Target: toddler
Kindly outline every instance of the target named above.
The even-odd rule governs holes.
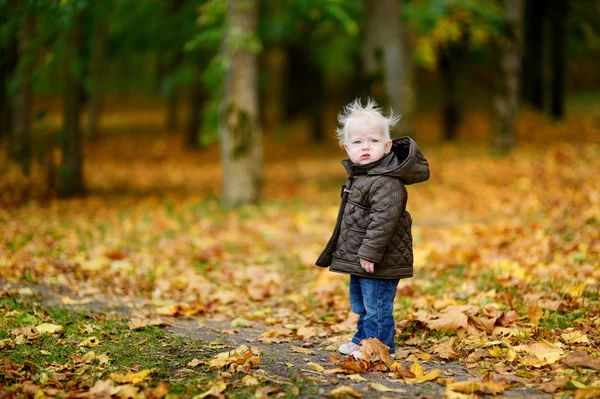
[[[375,337],[389,347],[391,356],[395,354],[394,338],[395,326],[393,315],[393,304],[399,279],[413,277],[413,255],[411,230],[412,220],[406,209],[407,201],[407,191],[405,185],[426,181],[429,177],[428,163],[413,140],[407,137],[390,140],[390,130],[400,119],[390,111],[390,116],[384,116],[376,103],[370,98],[364,107],[361,100],[357,99],[344,108],[338,119],[340,126],[336,131],[340,143],[350,158],[342,161],[348,175],[347,183],[342,188],[341,204],[333,234],[315,265],[328,268],[334,272],[350,274],[350,302],[352,310],[359,315],[356,332],[351,341],[340,346],[339,351],[344,354],[350,354],[357,358],[365,358],[360,351],[360,344],[363,339]]]

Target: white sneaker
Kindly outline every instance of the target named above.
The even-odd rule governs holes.
[[[349,342],[341,345],[338,349],[339,352],[345,355],[348,355],[356,351],[360,348],[360,345],[355,344],[351,341]]]
[[[354,350],[350,355],[357,359],[367,360],[366,359],[366,358],[362,353],[360,350]],[[375,355],[371,360],[371,361],[376,362],[380,360],[379,357],[380,356]]]

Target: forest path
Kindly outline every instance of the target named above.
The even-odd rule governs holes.
[[[342,386],[346,386],[361,394],[366,399],[387,397],[432,399],[446,397],[446,387],[435,382],[427,382],[419,384],[409,384],[398,378],[382,372],[362,373],[357,380],[343,373],[329,374],[315,371],[309,363],[320,365],[327,371],[340,366],[330,359],[333,352],[324,338],[313,337],[308,339],[282,338],[275,342],[266,343],[259,338],[269,330],[268,326],[256,323],[249,327],[232,327],[232,320],[218,320],[194,317],[178,318],[161,318],[166,322],[165,331],[173,338],[180,337],[186,340],[200,341],[202,349],[193,354],[185,353],[199,360],[198,365],[209,361],[218,353],[231,351],[242,345],[259,349],[261,361],[259,366],[254,370],[277,385],[294,384],[303,386],[298,397],[327,397],[333,390]],[[78,295],[56,286],[37,285],[11,287],[30,289],[45,306],[68,308],[93,316],[102,313],[116,312],[128,317],[136,317],[148,311],[132,302],[97,296],[84,305],[63,305],[60,300],[66,296],[76,300]],[[434,369],[440,369],[440,378],[453,379],[457,381],[480,379],[470,375],[462,361],[441,361],[432,359],[426,362],[420,361],[426,373]],[[515,377],[515,383],[512,388],[506,390],[501,397],[516,398],[551,398],[552,396],[534,388],[525,387],[516,382],[519,378]],[[410,368],[412,361],[406,359],[412,351],[410,347],[397,348],[397,361]],[[161,348],[157,348],[159,356],[179,358],[183,355],[164,349],[165,353],[161,353]],[[383,386],[394,390],[387,392],[379,391],[374,386]],[[183,369],[191,367],[184,362],[178,365]]]

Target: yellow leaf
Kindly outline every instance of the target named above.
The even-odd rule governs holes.
[[[93,336],[81,342],[80,342],[78,346],[83,347],[94,347],[98,345],[99,345],[99,340],[97,337]]]
[[[197,396],[195,396],[195,398],[200,399],[202,399],[210,395],[210,396],[217,397],[217,398],[221,397],[221,393],[227,388],[227,384],[225,382],[221,381],[216,381],[210,388],[210,389],[201,394]]]
[[[324,371],[324,367],[320,365],[313,362],[309,362],[306,364],[314,370],[318,372],[322,372]]]
[[[305,354],[311,354],[312,352],[311,350],[304,348],[292,345],[291,347],[292,351],[293,352]]]
[[[245,328],[252,327],[254,323],[253,322],[248,320],[241,317],[240,317],[233,319],[230,325],[232,326],[230,327],[238,327]]]
[[[341,386],[331,391],[327,396],[327,397],[337,399],[343,399],[348,397],[361,398],[362,398],[362,394],[347,386]]]
[[[508,350],[505,356],[505,360],[509,361],[507,362],[513,362],[515,359],[516,361],[517,355],[516,353],[512,348]]]
[[[71,298],[67,296],[66,296],[61,299],[60,303],[62,304],[69,305],[83,305],[91,303],[91,299],[87,298],[77,300]]]
[[[43,333],[54,334],[61,333],[65,330],[62,326],[48,323],[43,323],[35,327],[39,333]]]
[[[414,374],[416,379],[423,377],[423,370],[422,366],[419,365],[417,361],[414,361],[412,367],[411,365],[410,371]]]
[[[561,292],[569,295],[574,298],[578,298],[582,296],[585,291],[586,286],[585,282],[580,284],[568,285],[563,286],[561,290]]]
[[[363,377],[359,374],[350,374],[352,375],[348,375],[348,378],[354,381],[358,382],[362,382],[367,381],[367,379]]]
[[[495,347],[488,349],[488,351],[492,357],[493,357],[497,358],[501,356],[502,352],[501,353],[501,348],[495,346]]]
[[[242,378],[242,383],[246,386],[255,386],[259,385],[259,382],[257,378],[253,376],[249,375],[247,375]]]
[[[314,327],[301,327],[297,330],[297,334],[305,339],[312,338],[310,337],[316,336],[316,328]]]
[[[424,369],[421,367],[416,360],[411,367],[410,370],[416,377],[413,379],[405,379],[408,381],[420,383],[433,380],[437,378],[441,373],[440,369],[435,369],[424,375]]]
[[[592,399],[600,397],[600,387],[588,387],[590,388],[579,389],[575,390],[575,395],[574,399]]]
[[[574,343],[589,343],[589,341],[587,335],[579,331],[572,331],[561,334],[561,337],[565,343],[573,344]]]
[[[155,369],[149,369],[147,370],[143,370],[139,372],[133,372],[129,371],[126,375],[122,375],[115,373],[111,373],[109,376],[110,379],[118,383],[129,383],[136,384],[143,381],[148,378],[148,377]]]
[[[398,388],[390,388],[384,385],[377,383],[369,383],[369,386],[373,389],[379,392],[388,392],[403,393],[407,392],[405,390]]]

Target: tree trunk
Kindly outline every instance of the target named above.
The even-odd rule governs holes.
[[[222,199],[227,203],[234,204],[259,202],[262,183],[262,143],[258,120],[257,55],[248,48],[248,43],[242,46],[234,41],[241,35],[245,37],[255,37],[257,29],[257,0],[229,0],[227,13],[230,23],[224,45],[225,57],[231,62],[226,76],[224,97],[220,114],[220,127],[223,171],[222,184]]]
[[[555,120],[565,119],[565,85],[566,63],[566,31],[568,8],[568,2],[565,0],[556,0],[552,5],[550,10],[551,32],[551,46],[552,54],[551,58],[552,70],[551,84],[550,105],[550,111],[551,117]]]
[[[32,89],[31,80],[34,62],[31,48],[31,43],[33,39],[35,20],[34,16],[30,11],[26,11],[23,20],[23,24],[21,28],[18,46],[18,56],[19,62],[24,66],[18,77],[19,83],[19,89],[14,102],[14,127],[12,131],[10,147],[11,158],[19,163],[24,173],[29,174],[31,159],[31,125],[32,103]]]
[[[166,91],[166,97],[167,105],[165,123],[165,129],[168,131],[174,131],[178,129],[179,125],[178,111],[180,102],[178,86],[177,82],[170,84]],[[172,79],[183,58],[181,49],[176,49],[172,58],[163,67],[165,70],[165,74],[167,77]],[[174,31],[178,30],[179,26],[175,25],[179,15],[178,15],[182,8],[185,4],[187,0],[168,0],[169,5],[168,10],[169,15],[173,23],[171,27]],[[167,49],[168,51],[172,51],[172,49]]]
[[[286,89],[286,79],[288,64],[288,56],[286,48],[280,43],[274,43],[266,47],[263,59],[265,70],[265,74],[268,78],[265,88],[263,92],[264,100],[263,116],[262,120],[265,131],[270,131],[278,127],[282,122],[285,109],[286,109],[285,97]]]
[[[385,106],[391,106],[396,113],[408,115],[412,114],[414,104],[413,100],[412,65],[410,58],[410,47],[406,40],[407,36],[401,23],[400,8],[400,0],[374,0],[369,3],[366,27],[365,47],[363,55],[364,68],[370,95]],[[391,134],[397,136],[408,133],[409,126],[400,122]]]
[[[523,84],[524,98],[536,109],[542,111],[544,108],[544,85],[543,81],[544,77],[544,22],[546,10],[545,4],[545,0],[528,0],[526,9],[525,42],[526,49],[523,60]]]
[[[91,90],[88,120],[88,127],[86,133],[86,137],[90,140],[96,140],[98,137],[99,127],[102,115],[103,101],[103,78],[106,61],[108,38],[108,21],[102,18],[104,16],[98,16],[95,22],[92,45],[91,70],[93,82],[93,86]]]
[[[202,118],[202,108],[204,104],[205,96],[202,85],[200,65],[196,65],[195,75],[190,86],[188,123],[186,139],[186,147],[189,149],[197,149],[202,147],[200,133]]]
[[[452,47],[450,47],[440,55],[439,66],[441,77],[442,111],[442,128],[444,140],[449,141],[457,139],[457,132],[460,119],[461,108],[459,101],[458,81],[459,77],[458,64],[457,66],[458,59]]]
[[[80,126],[80,113],[82,105],[82,77],[77,73],[82,69],[76,67],[77,63],[82,63],[84,49],[83,30],[85,19],[82,14],[73,21],[73,25],[67,32],[66,37],[65,76],[64,120],[62,152],[62,162],[57,174],[57,192],[60,198],[79,196],[85,193],[82,167],[83,163],[82,154],[82,146]]]
[[[13,114],[11,104],[11,99],[9,91],[9,83],[15,70],[18,58],[18,42],[14,39],[10,39],[0,50],[2,53],[2,57],[0,57],[0,138],[11,133],[13,125]]]
[[[500,64],[500,79],[495,104],[495,120],[492,138],[492,148],[501,153],[506,153],[516,145],[516,135],[515,128],[518,116],[521,59],[523,43],[523,0],[504,0],[505,19],[507,26],[507,38],[502,49]]]

